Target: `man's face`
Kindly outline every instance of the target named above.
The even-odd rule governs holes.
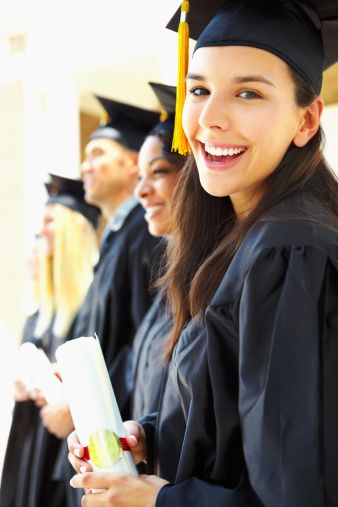
[[[84,159],[81,166],[82,177],[84,184],[86,201],[95,205],[101,206],[116,198],[122,192],[130,188],[131,169],[135,164],[131,152],[119,143],[110,139],[98,138],[90,141],[85,149]]]

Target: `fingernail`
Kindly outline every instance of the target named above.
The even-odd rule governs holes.
[[[86,466],[81,466],[80,469],[80,473],[84,473],[88,470],[86,470]]]
[[[74,453],[77,457],[81,457],[79,449],[75,448],[77,449],[74,449]]]
[[[137,439],[135,435],[131,435],[130,434],[129,439],[132,439],[136,445],[137,443]]]
[[[73,487],[74,487],[73,482],[73,477],[70,481],[70,486]]]

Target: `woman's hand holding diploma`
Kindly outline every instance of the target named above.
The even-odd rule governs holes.
[[[78,439],[75,431],[68,436],[69,460],[78,474],[73,477],[71,481],[71,487],[84,488],[86,493],[82,500],[82,505],[89,507],[96,507],[104,505],[118,507],[155,507],[158,491],[168,482],[158,477],[154,476],[143,475],[136,477],[126,474],[110,472],[104,473],[94,473],[89,463],[84,459],[85,451]],[[146,440],[144,431],[142,426],[134,421],[128,421],[124,423],[126,439],[133,457],[135,464],[140,463],[146,456]],[[105,491],[97,493],[92,492],[93,489],[104,489]]]

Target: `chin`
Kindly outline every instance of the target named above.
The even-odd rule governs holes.
[[[91,194],[93,193],[86,192],[85,195],[85,201],[90,204],[95,205],[97,206],[98,204],[97,199],[95,199],[95,195]]]
[[[222,189],[219,185],[204,183],[206,182],[201,182],[201,185],[204,190],[210,195],[216,197],[225,197],[231,194],[230,193],[230,192],[224,189]]]
[[[148,229],[150,234],[155,237],[160,237],[164,235],[165,235],[165,233],[164,229],[156,224],[154,224],[150,223],[149,225],[148,223]]]

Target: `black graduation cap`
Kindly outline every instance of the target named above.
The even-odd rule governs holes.
[[[138,151],[146,136],[158,120],[158,112],[148,110],[99,96],[96,96],[106,112],[108,117],[107,121],[91,134],[90,139],[105,138],[116,141],[128,148],[133,150]]]
[[[322,80],[322,71],[337,61],[338,57],[338,0],[191,0],[191,6],[188,18],[190,37],[197,40],[196,47],[231,45],[246,45],[268,50],[283,59],[303,77],[319,94]],[[177,31],[180,17],[179,9],[168,23],[167,28]]]
[[[159,101],[162,112],[158,123],[154,126],[150,132],[150,135],[160,133],[164,134],[163,139],[164,150],[167,152],[171,152],[172,139],[174,131],[175,119],[176,90],[176,87],[162,84],[163,83],[148,82]]]
[[[44,183],[49,196],[46,204],[60,204],[80,213],[97,228],[100,211],[97,207],[87,203],[84,198],[85,194],[82,179],[72,179],[49,173],[51,181]]]
[[[159,102],[162,110],[170,116],[175,114],[176,92],[176,87],[174,86],[167,85],[160,83],[153,82],[149,82],[149,83]]]
[[[175,124],[176,94],[177,90],[175,86],[166,85],[161,83],[149,82],[150,85],[158,100],[162,111],[159,122],[154,126],[150,133],[155,135],[159,133],[163,144],[163,150],[170,161],[178,167],[182,167],[186,158],[179,153],[173,153],[172,147]]]

